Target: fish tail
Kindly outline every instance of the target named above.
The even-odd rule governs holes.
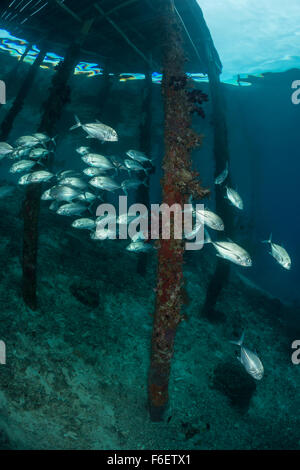
[[[272,233],[271,233],[268,240],[265,240],[261,242],[263,243],[272,243]]]
[[[207,230],[205,228],[204,231],[204,244],[212,243],[211,237],[210,236]]]
[[[82,125],[77,115],[75,115],[76,124],[71,127],[70,130],[72,130],[77,129],[77,128],[82,126]]]
[[[232,344],[237,345],[241,347],[243,345],[245,333],[243,330],[243,332],[240,339],[238,341],[232,340],[229,342]]]

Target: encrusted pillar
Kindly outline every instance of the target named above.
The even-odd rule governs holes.
[[[190,153],[193,148],[201,143],[201,136],[197,135],[191,128],[191,105],[187,93],[187,77],[184,71],[185,56],[182,46],[182,31],[174,12],[171,0],[166,0],[163,14],[163,42],[165,51],[162,90],[164,99],[165,123],[164,135],[165,153],[163,161],[164,175],[162,181],[163,202],[170,207],[174,204],[179,204],[182,208],[191,194],[196,201],[207,195],[209,191],[202,188],[199,182],[197,173],[192,171]],[[181,320],[183,269],[184,241],[174,238],[174,220],[171,220],[171,238],[159,241],[156,305],[153,328],[151,358],[148,387],[150,414],[152,421],[160,421],[168,402],[168,388],[171,364],[176,330]]]

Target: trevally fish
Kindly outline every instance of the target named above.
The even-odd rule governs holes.
[[[50,142],[50,141],[54,143],[55,145],[55,137],[51,138],[47,135],[43,133],[34,133],[33,136],[34,137],[42,144]]]
[[[221,231],[225,230],[224,229],[224,225],[223,221],[218,215],[211,211],[207,209],[197,209],[194,213],[196,217],[196,220],[209,227],[214,230]]]
[[[106,170],[114,169],[115,168],[111,161],[106,157],[102,155],[89,153],[89,154],[82,156],[81,159],[87,164],[92,167],[100,168]]]
[[[231,203],[236,207],[241,210],[243,210],[243,203],[242,199],[239,194],[235,190],[231,188],[226,186],[226,194],[225,198],[228,198]]]
[[[235,243],[229,240],[228,241],[218,242],[220,241],[214,242],[212,241],[208,233],[206,231],[206,237],[203,243],[212,243],[218,252],[218,256],[222,258],[230,261],[236,264],[241,266],[248,267],[252,266],[252,261],[250,256],[247,251]]]
[[[79,196],[77,198],[78,200],[85,201],[90,203],[94,201],[96,198],[101,199],[99,196],[96,196],[92,193],[88,191],[86,191],[79,194]]]
[[[60,180],[59,179],[59,184],[65,186],[70,186],[79,189],[84,189],[87,187],[87,183],[85,181],[78,177],[67,176]]]
[[[148,168],[144,168],[140,163],[131,159],[125,159],[124,162],[126,167],[130,174],[130,171],[144,171],[146,174],[149,170]]]
[[[81,219],[77,219],[72,223],[72,227],[79,229],[84,229],[91,230],[95,228],[96,224],[94,220],[89,218],[79,218]]]
[[[228,175],[228,162],[226,162],[226,164],[225,168],[222,173],[218,176],[217,176],[215,180],[215,184],[218,185],[222,184],[226,179]]]
[[[131,189],[136,189],[141,185],[148,187],[146,180],[142,181],[137,179],[129,179],[122,181],[121,186],[121,187],[126,195],[128,195],[128,190]]]
[[[28,156],[31,150],[31,148],[23,147],[16,147],[11,153],[7,155],[9,159],[15,160],[16,159]]]
[[[81,126],[87,133],[89,138],[95,138],[102,141],[108,141],[112,142],[114,141],[118,141],[118,136],[116,131],[110,127],[98,121],[94,123],[82,124],[77,116],[75,116],[76,124],[69,129],[73,130]]]
[[[134,252],[147,252],[152,250],[153,248],[153,246],[148,243],[145,243],[145,242],[141,240],[136,240],[138,241],[132,241],[126,248],[127,251]]]
[[[81,193],[81,190],[70,186],[61,185],[57,185],[50,189],[49,192],[50,196],[58,201],[65,202],[71,202],[75,199],[78,198]]]
[[[23,136],[19,138],[15,141],[15,145],[18,147],[30,147],[28,148],[34,147],[40,144],[40,140],[36,137],[32,135],[28,136]]]
[[[147,162],[152,163],[151,158],[145,155],[145,153],[137,150],[128,150],[126,153],[126,155],[130,157],[132,159],[141,163]]]
[[[110,191],[112,192],[118,189],[120,189],[120,186],[116,181],[109,177],[105,176],[99,176],[92,178],[89,182],[89,184],[97,188],[104,190]]]
[[[74,170],[63,170],[56,175],[59,182],[60,181],[67,177],[75,177],[80,178],[81,176],[82,175],[78,172]]]
[[[81,215],[86,211],[88,210],[87,206],[81,203],[77,203],[71,202],[72,203],[64,204],[58,208],[59,209],[55,212],[59,215],[70,216],[76,215],[80,216]]]
[[[51,196],[51,190],[54,188],[50,188],[43,192],[43,193],[41,197],[41,200],[47,201],[54,200],[55,198]]]
[[[105,175],[105,170],[99,168],[93,167],[88,167],[83,170],[83,173],[87,176],[92,177],[96,176]]]
[[[244,367],[247,373],[251,375],[255,380],[262,380],[264,373],[264,368],[262,363],[257,354],[247,348],[243,346],[244,338],[244,331],[239,341],[230,341],[230,343],[240,346],[241,350],[240,357],[236,357],[241,363]]]
[[[76,148],[76,152],[83,156],[84,155],[88,154],[89,152],[90,154],[90,148],[85,146],[83,146],[79,147],[77,150]]]
[[[31,150],[29,154],[29,158],[34,159],[38,159],[46,157],[50,152],[47,149],[39,147],[36,147]]]
[[[14,150],[12,146],[5,142],[0,142],[0,159],[4,158],[5,156],[9,154]]]
[[[0,186],[0,198],[3,198],[11,195],[15,190],[15,186],[9,185],[5,185],[7,186]]]
[[[32,169],[32,167],[36,165],[36,162],[28,160],[20,160],[12,165],[9,171],[11,173],[20,173]]]
[[[54,175],[48,171],[44,170],[40,170],[38,171],[24,175],[19,179],[18,184],[20,185],[24,185],[36,183],[40,183],[47,182],[52,179]]]
[[[113,155],[109,157],[114,166],[115,166],[116,170],[127,170],[126,166],[124,164],[124,160],[117,156]]]
[[[272,242],[272,233],[269,238],[270,239],[262,242],[265,243],[270,243],[271,248],[271,252],[270,253],[281,266],[288,270],[292,269],[291,268],[291,259],[289,255],[285,249],[279,245]]]
[[[126,224],[128,225],[131,221],[135,220],[138,216],[139,215],[129,215],[126,213],[119,215],[119,217],[117,219],[117,223],[120,224]]]

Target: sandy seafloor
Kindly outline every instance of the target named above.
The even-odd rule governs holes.
[[[291,363],[291,341],[300,336],[300,324],[297,310],[265,295],[237,276],[237,272],[247,275],[246,270],[233,269],[232,280],[223,293],[218,305],[219,315],[211,321],[201,314],[206,286],[216,261],[211,247],[198,253],[188,254],[185,269],[186,286],[190,300],[185,309],[187,320],[181,323],[178,331],[170,385],[170,403],[164,423],[151,423],[147,408],[147,375],[155,293],[155,254],[151,258],[146,278],[136,274],[137,255],[124,251],[125,241],[92,242],[88,234],[71,228],[71,219],[58,216],[49,212],[47,203],[43,203],[40,230],[38,309],[35,313],[25,307],[21,298],[21,274],[22,220],[20,216],[22,192],[19,188],[12,197],[0,200],[0,260],[1,264],[0,303],[1,308],[0,337],[7,343],[7,365],[0,366],[0,448],[5,449],[281,449],[300,448],[299,385],[300,368]],[[246,332],[246,345],[257,351],[265,366],[265,375],[262,381],[255,383],[246,373],[236,359],[237,348],[228,341],[238,336],[243,328]]]

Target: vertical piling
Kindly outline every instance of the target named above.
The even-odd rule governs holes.
[[[37,307],[37,298],[36,294],[37,280],[38,231],[38,226],[41,191],[41,185],[34,184],[27,187],[23,209],[24,226],[23,239],[23,258],[22,262],[23,272],[23,284],[22,286],[24,302],[34,311]],[[79,56],[80,50],[80,42],[74,42],[70,46],[66,54],[64,61],[60,63],[53,77],[48,99],[43,103],[43,113],[38,132],[44,132],[53,138],[56,125],[60,118],[64,107],[70,100],[70,89],[68,85],[68,81],[73,72]]]
[[[191,194],[196,201],[206,196],[209,191],[202,188],[199,182],[197,173],[192,171],[190,153],[193,148],[201,143],[201,136],[197,135],[191,128],[191,110],[186,91],[187,77],[184,71],[185,58],[182,43],[182,31],[172,6],[172,1],[166,0],[162,16],[165,50],[162,89],[164,101],[165,122],[164,135],[165,153],[163,161],[164,175],[162,181],[163,202],[170,207],[174,204],[179,204],[182,209]],[[168,402],[168,390],[170,371],[176,330],[181,320],[182,293],[184,244],[182,240],[174,238],[174,219],[170,221],[171,235],[170,239],[160,239],[158,254],[158,265],[156,297],[156,307],[154,319],[148,389],[150,416],[153,421],[161,421]]]
[[[143,92],[143,98],[140,127],[140,150],[144,152],[147,156],[151,156],[151,137],[152,115],[152,71],[148,70],[145,75],[145,86]],[[149,174],[151,171],[151,169],[146,177],[144,172],[142,172],[140,177],[147,185],[141,184],[137,191],[137,202],[144,204],[148,209],[150,205],[149,192]],[[147,261],[148,257],[146,252],[139,255],[137,266],[137,272],[144,277],[147,267]]]
[[[224,170],[226,165],[230,163],[230,158],[225,110],[226,105],[219,74],[213,61],[208,59],[208,73],[213,116],[214,146],[215,174],[215,178]],[[215,316],[215,307],[219,297],[230,275],[230,266],[229,262],[218,258],[216,267],[213,275],[208,285],[205,302],[202,311],[209,319]],[[224,197],[224,185],[215,185],[216,212],[221,215],[225,226],[226,235],[232,237],[233,233],[234,223],[232,209]],[[231,182],[229,174],[226,183],[230,186]]]

